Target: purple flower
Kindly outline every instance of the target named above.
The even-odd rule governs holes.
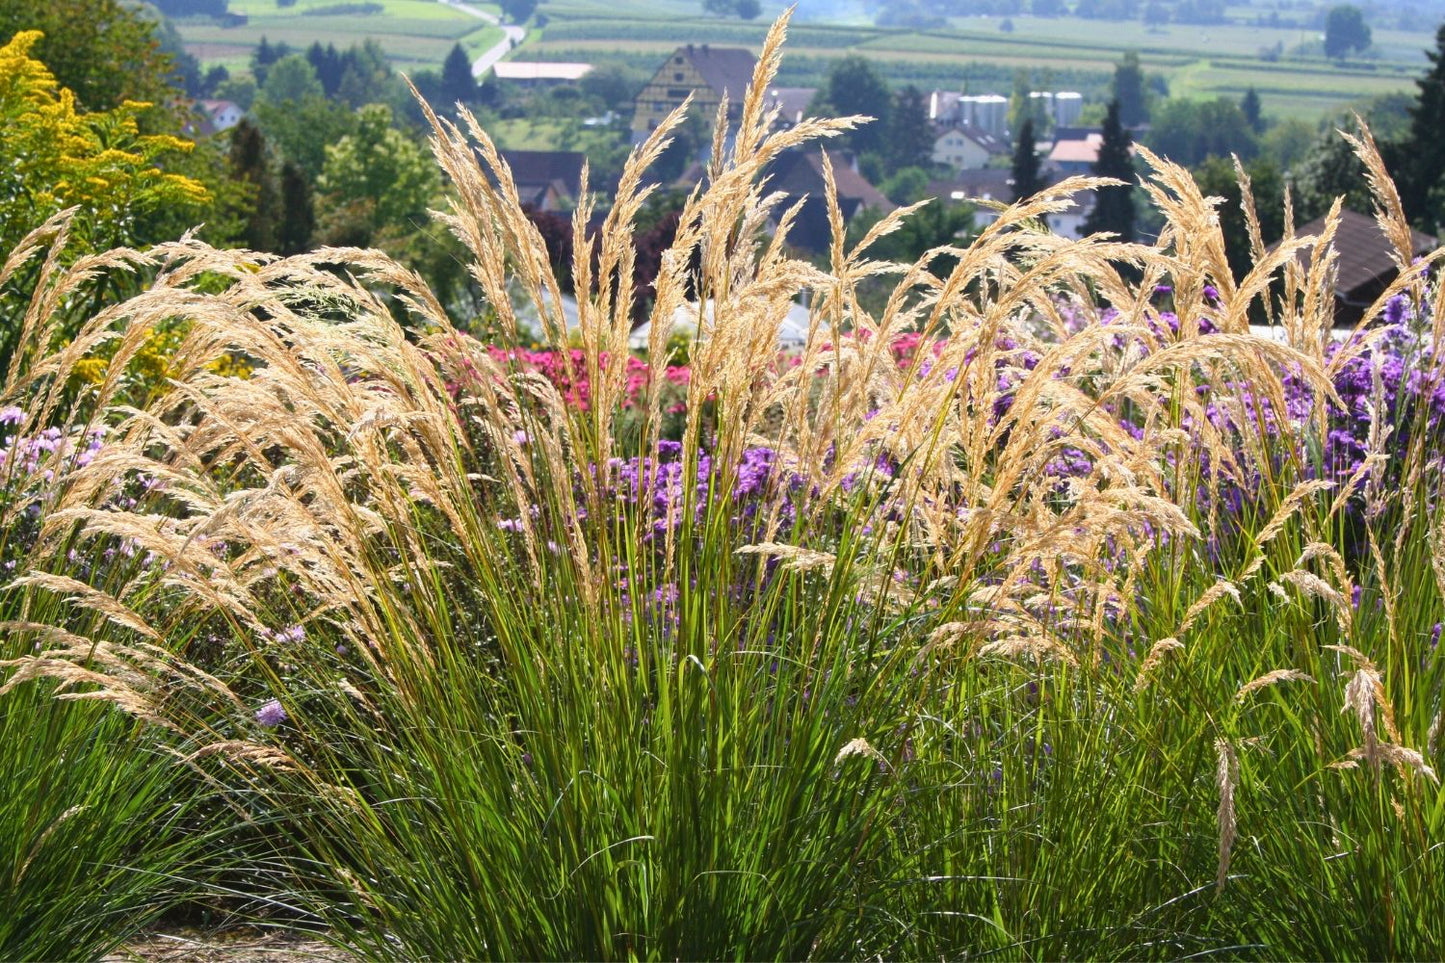
[[[0,409],[0,424],[19,425],[27,418],[26,412],[22,409],[13,405]]]
[[[1388,300],[1384,309],[1384,319],[1387,324],[1392,326],[1401,324],[1410,317],[1411,313],[1409,298],[1402,294],[1397,294]]]
[[[255,713],[255,717],[258,723],[267,728],[274,728],[287,720],[288,715],[278,699],[272,698],[257,709]]]

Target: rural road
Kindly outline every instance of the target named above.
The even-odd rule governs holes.
[[[459,0],[438,0],[444,4],[458,11],[475,17],[493,25],[500,26],[505,35],[504,39],[482,53],[473,63],[472,69],[474,77],[480,78],[501,58],[525,38],[525,29],[518,25],[501,25],[498,17]]]

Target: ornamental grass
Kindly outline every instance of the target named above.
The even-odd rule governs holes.
[[[722,108],[706,179],[688,199],[653,291],[632,288],[633,223],[681,110],[634,152],[596,238],[586,198],[574,214],[578,330],[566,330],[558,282],[494,144],[473,118],[433,121],[432,147],[454,199],[438,217],[470,251],[470,273],[499,318],[485,342],[456,327],[421,279],[377,252],[334,248],[284,259],[181,241],[43,271],[4,392],[7,583],[0,750],[30,773],[0,807],[9,904],[36,908],[30,930],[0,927],[0,956],[96,955],[163,911],[196,900],[247,918],[312,929],[350,953],[377,959],[567,958],[1294,957],[1438,957],[1445,896],[1440,633],[1445,572],[1440,455],[1445,307],[1367,132],[1357,144],[1401,273],[1354,332],[1332,332],[1332,227],[1265,248],[1254,230],[1254,268],[1235,282],[1213,209],[1186,171],[1142,149],[1145,191],[1165,222],[1155,244],[1057,237],[1041,221],[1102,181],[1076,177],[1003,211],[973,239],[898,265],[868,255],[915,207],[889,214],[852,250],[830,189],[834,244],[825,267],[795,258],[785,240],[792,217],[761,176],[778,152],[842,133],[861,119],[811,120],[778,132],[767,106],[787,18],[771,30],[731,141]],[[63,346],[49,337],[73,290],[117,269],[144,273],[142,293],[101,309]],[[162,389],[128,394],[127,366],[160,325],[181,333]],[[710,302],[682,375],[667,350],[677,310]],[[780,359],[777,326],[800,294],[813,306],[807,345]],[[516,285],[541,316],[542,359],[511,312]],[[91,929],[65,952],[37,940],[59,917]],[[646,351],[625,362],[638,299],[653,322]],[[6,266],[59,249],[61,217]],[[894,284],[881,312],[859,301],[881,276]],[[71,377],[101,351],[105,377]]]

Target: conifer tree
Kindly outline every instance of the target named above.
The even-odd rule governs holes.
[[[1086,233],[1113,232],[1122,241],[1134,240],[1135,214],[1133,200],[1134,171],[1130,154],[1130,139],[1121,122],[1119,101],[1115,100],[1110,103],[1103,127],[1103,138],[1098,155],[1091,172],[1097,176],[1114,178],[1125,181],[1126,185],[1101,188],[1097,193],[1095,206],[1086,219],[1084,229]]]
[[[1039,191],[1044,186],[1041,175],[1039,158],[1037,153],[1032,119],[1025,119],[1019,131],[1012,160],[1011,177],[1015,201],[1027,200]]]
[[[1264,129],[1261,102],[1256,89],[1252,85],[1241,98],[1240,107],[1243,114],[1256,134],[1263,133]]]
[[[312,190],[304,172],[299,166],[287,160],[281,168],[280,186],[281,219],[277,230],[280,254],[291,255],[310,250],[315,224]]]
[[[889,146],[890,159],[894,170],[910,167],[928,167],[932,161],[933,135],[928,115],[927,101],[921,91],[915,86],[910,85],[897,92],[890,119]]]
[[[441,78],[441,94],[444,105],[449,106],[454,103],[473,103],[477,98],[478,86],[472,71],[471,60],[458,42],[453,46],[444,63]]]
[[[1400,170],[1398,174],[1403,205],[1411,221],[1426,230],[1433,230],[1445,222],[1445,167],[1445,87],[1445,23],[1437,31],[1436,50],[1426,52],[1432,67],[1417,81],[1419,92],[1417,102],[1411,109],[1410,130],[1402,149],[1398,151]]]
[[[1114,100],[1120,104],[1121,122],[1126,126],[1133,127],[1148,121],[1150,115],[1146,85],[1138,53],[1132,51],[1125,54],[1123,60],[1117,65],[1113,82]]]
[[[229,163],[232,180],[246,184],[250,190],[249,207],[245,217],[244,240],[249,248],[259,251],[274,251],[276,246],[277,196],[276,183],[270,167],[265,137],[255,125],[243,118],[232,130]]]

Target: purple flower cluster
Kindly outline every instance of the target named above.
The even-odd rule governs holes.
[[[288,718],[288,714],[278,699],[272,698],[260,706],[254,713],[256,721],[265,728],[274,728],[285,722]]]
[[[622,509],[637,512],[650,521],[650,530],[643,540],[650,541],[656,537],[680,529],[691,493],[693,521],[702,521],[711,496],[716,499],[718,485],[725,477],[721,467],[707,452],[699,453],[695,473],[688,479],[680,442],[659,441],[657,457],[612,458],[606,464],[603,481],[604,489]],[[792,519],[792,505],[785,495],[802,488],[803,480],[795,475],[780,493],[775,485],[778,455],[772,448],[752,447],[744,451],[732,474],[730,496],[736,522],[743,523],[758,518],[761,509],[777,496],[783,496],[777,506],[787,521]]]
[[[1399,456],[1409,444],[1412,432],[1423,431],[1428,439],[1440,440],[1445,420],[1445,371],[1429,357],[1429,347],[1421,336],[1410,329],[1408,307],[1391,311],[1397,300],[1390,301],[1384,316],[1400,319],[1388,326],[1386,335],[1364,352],[1345,363],[1333,384],[1344,406],[1330,405],[1330,425],[1325,448],[1325,464],[1337,477],[1346,478],[1359,468],[1368,453],[1372,426],[1378,420],[1390,428],[1385,454]],[[1331,356],[1342,349],[1342,345],[1331,345]]]

